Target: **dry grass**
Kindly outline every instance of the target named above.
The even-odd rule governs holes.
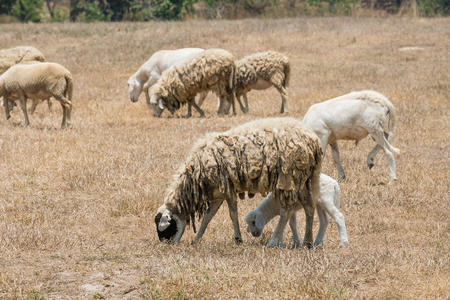
[[[294,19],[226,21],[192,21],[184,23],[74,24],[16,24],[0,26],[0,48],[33,44],[51,61],[59,62],[71,71],[75,79],[73,130],[58,130],[62,115],[59,105],[54,105],[52,114],[42,104],[31,118],[31,128],[23,128],[23,114],[16,108],[10,121],[0,117],[0,298],[204,298],[241,299],[334,298],[450,298],[449,239],[449,184],[450,24],[449,19],[403,19],[300,18]],[[223,47],[240,57],[256,51],[271,49],[287,53],[293,65],[290,89],[290,115],[301,118],[310,104],[355,90],[374,89],[388,96],[397,108],[398,122],[394,144],[404,152],[397,159],[399,179],[394,186],[387,186],[388,170],[382,154],[378,155],[375,168],[368,171],[365,161],[374,141],[368,139],[358,144],[341,142],[341,154],[348,181],[341,183],[342,211],[346,218],[351,247],[339,249],[336,225],[332,222],[325,239],[325,246],[314,251],[263,248],[276,222],[272,222],[261,239],[254,239],[245,231],[244,216],[260,202],[261,196],[241,201],[239,206],[244,242],[240,247],[233,244],[231,222],[225,205],[212,221],[201,243],[195,246],[189,245],[194,235],[189,228],[179,245],[171,246],[159,243],[153,220],[172,175],[196,139],[207,132],[223,130],[252,119],[278,115],[281,100],[275,89],[249,93],[250,114],[218,119],[215,115],[216,101],[211,96],[205,105],[207,118],[170,118],[166,112],[161,119],[154,119],[143,100],[134,105],[128,100],[126,80],[154,51],[164,48],[174,49],[188,46]],[[323,172],[335,177],[337,173],[328,150]],[[398,48],[413,46],[423,49],[402,51]]]

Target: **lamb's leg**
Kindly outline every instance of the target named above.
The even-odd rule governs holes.
[[[319,228],[314,244],[316,246],[322,245],[324,236],[326,232],[328,224],[329,224],[329,219],[325,212],[320,205],[319,207],[318,205],[317,210],[319,221]]]
[[[212,202],[211,205],[206,212],[205,216],[204,216],[200,227],[194,239],[193,243],[195,243],[199,241],[202,237],[209,223],[214,216],[217,212],[223,202],[223,199],[215,202]]]
[[[229,210],[230,217],[232,221],[234,230],[234,240],[236,244],[240,244],[242,243],[242,239],[239,225],[238,214],[237,201],[236,196],[232,196],[234,197],[231,199],[227,197],[227,202]]]
[[[20,92],[19,98],[19,102],[24,115],[25,121],[25,126],[26,128],[29,124],[29,120],[26,107],[26,100],[27,100],[23,94],[21,93]]]
[[[203,118],[205,117],[205,114],[203,110],[196,104],[195,99],[191,99],[190,102],[191,105],[200,113],[200,117]]]
[[[298,234],[297,227],[297,223],[296,214],[295,212],[289,220],[289,225],[293,236],[292,245],[291,244],[290,248],[299,248],[301,245],[301,241]]]
[[[345,180],[346,177],[340,161],[340,158],[338,146],[336,141],[335,141],[331,143],[330,144],[331,149],[332,153],[332,156],[335,162],[338,172],[338,180],[341,181]]]
[[[399,153],[399,150],[391,145],[390,144],[385,138],[383,130],[377,130],[375,131],[369,132],[378,144],[384,150],[389,169],[390,179],[389,184],[393,183],[397,178],[396,173],[396,168],[394,156],[392,152],[391,151]]]
[[[383,148],[379,147],[381,146],[377,144],[373,149],[368,155],[367,162],[368,168],[371,169],[374,165],[374,159],[379,150]]]
[[[321,210],[324,215],[324,211],[337,223],[339,235],[340,242],[339,246],[347,247],[348,243],[348,239],[346,229],[345,220],[343,215],[339,210],[333,203],[327,202],[322,204],[322,207],[318,207],[317,212],[318,210],[319,218],[320,220],[320,216],[319,209]],[[323,233],[324,235],[325,233],[326,227]],[[322,225],[322,223],[320,223],[320,228]],[[327,220],[328,222],[328,218],[327,216]],[[319,227],[319,231],[320,233],[320,229]],[[323,234],[322,237],[323,239]],[[317,242],[317,237],[316,240]]]
[[[292,215],[293,211],[292,209],[280,208],[280,216],[279,221],[276,228],[272,235],[267,244],[267,247],[284,247],[283,239],[283,235],[285,227],[289,219]]]

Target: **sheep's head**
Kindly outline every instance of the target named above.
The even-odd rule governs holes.
[[[262,214],[257,211],[253,210],[246,216],[246,220],[248,227],[247,226],[247,231],[251,233],[254,237],[259,237],[262,233],[263,229],[265,225],[265,221],[262,215]]]
[[[133,102],[137,102],[142,91],[142,87],[141,83],[134,78],[132,77],[130,77],[128,81],[128,87],[130,99]]]
[[[174,243],[178,242],[181,238],[184,232],[186,226],[186,222],[181,219],[177,214],[172,212],[172,211],[164,205],[159,208],[155,217],[155,221],[158,237],[161,242],[166,241],[169,243]]]

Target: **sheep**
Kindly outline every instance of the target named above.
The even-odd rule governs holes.
[[[339,246],[347,247],[348,241],[344,217],[339,210],[340,204],[340,191],[339,184],[332,178],[322,173],[320,176],[320,193],[316,209],[319,219],[319,230],[313,245],[318,246],[323,244],[323,240],[329,221],[329,214],[337,224],[339,233],[340,242]],[[265,225],[272,219],[279,214],[280,207],[280,203],[274,199],[271,192],[256,208],[248,213],[246,217],[247,229],[254,237],[259,237]],[[290,227],[293,234],[293,239],[292,248],[299,247],[301,243],[297,230],[297,225],[296,214],[293,214],[289,222]],[[296,211],[301,208],[301,204],[297,203],[295,207]]]
[[[21,46],[13,48],[5,49],[0,50],[0,75],[4,73],[8,69],[12,66],[16,64],[30,64],[44,62],[45,58],[41,52],[35,48],[30,46]],[[33,99],[32,106],[30,110],[30,114],[34,113],[36,107],[41,101],[37,99]],[[46,99],[48,105],[50,111],[51,109],[51,104],[50,99]],[[12,106],[9,108],[10,110],[16,105],[15,102],[11,102]],[[2,98],[0,106],[4,106],[4,102]]]
[[[171,50],[161,50],[154,53],[133,75],[129,77],[128,82],[129,95],[132,102],[137,102],[142,91],[144,91],[147,103],[151,108],[150,103],[149,89],[159,79],[164,71],[175,65],[181,64],[189,60],[198,54],[204,52],[204,49],[198,48],[181,48],[183,49]],[[206,93],[201,93],[200,95],[201,103],[206,97]]]
[[[186,116],[188,118],[192,116],[191,109],[192,105],[204,118],[204,111],[195,103],[194,98],[197,93],[211,90],[218,95],[220,99],[224,99],[233,104],[233,112],[235,114],[233,96],[233,92],[235,68],[233,55],[227,51],[222,49],[208,49],[183,64],[175,66],[165,71],[157,82],[151,89],[151,96],[150,103],[152,106],[154,116],[159,117],[164,109],[168,108],[171,113],[180,108],[181,105],[188,103],[188,112]],[[223,107],[219,107],[219,113],[223,112]]]
[[[4,73],[8,69],[12,66],[19,63],[33,62],[34,61],[41,62],[45,62],[45,57],[40,51],[33,47],[29,46],[21,46],[13,48],[5,49],[0,50],[0,74]]]
[[[251,121],[221,133],[213,133],[199,139],[178,171],[164,199],[164,203],[157,211],[155,219],[159,240],[175,243],[181,239],[186,225],[192,222],[195,233],[195,217],[204,218],[193,242],[198,242],[204,234],[207,226],[225,199],[226,200],[234,230],[234,240],[237,244],[242,242],[238,219],[237,202],[237,194],[241,195],[245,192],[266,194],[271,191],[275,199],[281,203],[279,224],[267,245],[268,247],[283,246],[283,232],[288,220],[294,212],[291,208],[296,202],[300,201],[306,213],[306,225],[304,245],[312,247],[312,229],[315,204],[318,198],[320,169],[323,155],[319,140],[316,135],[299,120],[292,118],[269,118]],[[306,197],[298,199],[297,195],[300,190],[305,190]]]
[[[330,144],[333,158],[336,164],[338,171],[339,180],[344,180],[346,177],[340,162],[337,140],[355,140],[355,144],[370,134],[377,144],[369,154],[367,161],[370,170],[374,165],[374,157],[380,149],[384,150],[389,167],[390,177],[389,184],[396,180],[394,153],[399,154],[400,150],[392,146],[390,142],[393,136],[396,116],[394,107],[390,101],[383,95],[377,92],[369,90],[354,92],[313,105],[309,108],[303,119],[304,123],[312,128],[315,133],[319,136],[324,153],[327,145]],[[388,133],[384,132],[384,127],[386,120],[389,114]]]
[[[6,118],[10,119],[10,106],[9,101],[18,99],[25,118],[25,126],[29,126],[29,121],[26,108],[26,99],[46,99],[52,96],[59,101],[63,109],[63,116],[61,128],[66,127],[66,119],[69,126],[70,124],[72,105],[73,81],[71,73],[64,67],[56,63],[43,62],[43,63],[27,65],[18,64],[13,66],[0,76],[0,97],[3,96],[5,101],[4,105]]]
[[[244,113],[248,113],[249,108],[248,105],[247,93],[251,90],[263,90],[273,86],[277,89],[280,94],[282,99],[282,103],[280,111],[282,113],[287,113],[287,93],[286,89],[288,85],[290,76],[290,66],[288,57],[278,52],[272,51],[266,51],[252,54],[241,59],[236,62],[236,72],[235,95],[241,109]],[[242,95],[244,98],[245,106],[243,106],[240,99]]]

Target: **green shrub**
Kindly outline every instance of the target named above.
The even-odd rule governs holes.
[[[20,21],[25,22],[40,22],[41,20],[41,11],[43,3],[43,0],[17,0],[17,1],[13,9],[13,13]]]

